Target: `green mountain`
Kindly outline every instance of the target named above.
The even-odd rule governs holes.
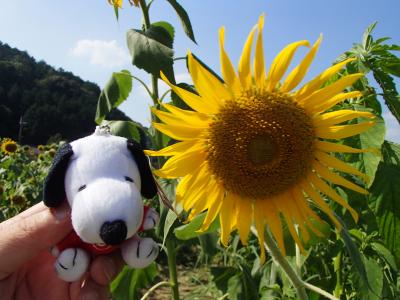
[[[0,137],[9,137],[15,140],[19,139],[21,116],[23,124],[21,132],[21,143],[34,145],[44,144],[51,138],[71,140],[90,134],[96,126],[94,120],[97,102],[101,89],[94,83],[85,81],[69,72],[51,67],[42,61],[38,62],[26,53],[0,42]],[[130,120],[125,114],[115,109],[106,119],[111,120]]]

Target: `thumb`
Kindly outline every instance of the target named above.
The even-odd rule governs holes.
[[[0,281],[17,270],[25,263],[32,259],[42,251],[47,249],[56,244],[66,236],[72,229],[70,217],[70,209],[68,204],[65,200],[62,205],[55,210],[47,208],[42,202],[38,204],[18,215],[6,221],[0,223]]]

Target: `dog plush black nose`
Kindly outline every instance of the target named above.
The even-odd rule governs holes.
[[[109,222],[105,222],[101,227],[100,232],[100,236],[104,243],[108,245],[117,245],[121,243],[126,239],[127,233],[127,228],[125,222],[121,220],[115,220],[117,221]]]

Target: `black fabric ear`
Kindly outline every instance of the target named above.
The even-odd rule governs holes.
[[[72,146],[69,144],[63,144],[59,149],[54,158],[48,174],[44,182],[43,197],[43,201],[46,206],[51,207],[55,207],[61,204],[66,198],[65,190],[64,185],[64,179],[66,170],[68,166],[69,160],[73,153]]]
[[[142,148],[139,143],[131,139],[128,139],[127,146],[129,150],[133,156],[137,164],[141,178],[141,193],[143,197],[150,199],[154,197],[157,193],[157,186],[149,165],[149,161],[145,155]]]

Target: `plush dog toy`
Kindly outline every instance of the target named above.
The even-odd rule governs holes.
[[[52,253],[57,257],[55,264],[56,271],[61,279],[72,282],[78,280],[87,271],[91,257],[100,254],[105,254],[120,249],[124,260],[129,266],[136,268],[144,268],[152,262],[158,254],[158,245],[150,238],[141,238],[137,235],[140,231],[153,228],[159,220],[158,214],[151,208],[144,206],[141,197],[152,198],[157,194],[157,187],[149,166],[149,162],[138,143],[132,140],[112,135],[105,129],[97,127],[94,134],[63,145],[57,153],[44,184],[44,203],[49,207],[56,207],[66,200],[71,207],[72,226],[74,230],[62,241],[52,249]]]

